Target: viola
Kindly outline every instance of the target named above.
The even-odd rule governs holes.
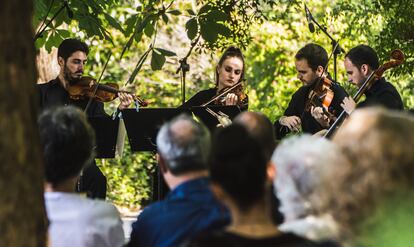
[[[335,116],[334,114],[329,111],[329,107],[331,104],[334,97],[334,93],[332,89],[331,88],[334,82],[327,77],[325,76],[321,76],[316,83],[315,87],[310,92],[305,107],[305,111],[309,111],[313,107],[321,107],[324,113],[329,119],[330,121],[334,121],[336,117]]]
[[[71,99],[78,100],[88,98],[92,98],[98,101],[103,102],[109,102],[117,98],[119,93],[126,93],[132,95],[135,101],[137,101],[139,105],[144,107],[148,105],[148,103],[132,93],[124,90],[119,90],[119,86],[115,83],[111,83],[103,84],[97,83],[95,79],[91,77],[87,76],[83,76],[76,84],[70,85],[68,86],[67,90]]]

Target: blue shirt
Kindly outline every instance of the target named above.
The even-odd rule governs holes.
[[[132,225],[131,241],[128,246],[141,247],[153,247],[178,246],[185,240],[204,230],[210,230],[222,228],[230,223],[230,216],[229,211],[216,201],[209,187],[209,180],[206,178],[199,178],[181,184],[168,194],[164,200],[153,204],[144,209],[137,219]]]

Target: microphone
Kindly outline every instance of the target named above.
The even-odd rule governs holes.
[[[72,19],[74,14],[73,13],[73,12],[70,7],[67,0],[65,0],[64,3],[64,5],[66,9],[67,15],[69,19]]]
[[[312,21],[313,18],[309,10],[306,5],[306,4],[304,5],[305,9],[306,17],[308,24],[309,29],[311,33],[314,33],[315,29],[314,25]]]

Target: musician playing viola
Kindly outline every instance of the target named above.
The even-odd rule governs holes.
[[[41,84],[37,84],[39,95],[40,110],[53,107],[65,105],[73,105],[84,110],[88,103],[88,99],[72,100],[67,90],[70,85],[76,84],[81,78],[83,74],[85,65],[89,51],[87,44],[77,39],[66,39],[59,45],[57,58],[60,68],[59,75],[54,79],[46,83]],[[83,190],[91,197],[104,199],[106,195],[106,178],[93,161],[93,164],[83,171]],[[87,116],[108,116],[105,112],[103,103],[98,101],[92,100],[86,112]],[[129,106],[134,101],[131,95],[123,93],[119,93],[120,104],[118,108],[121,110]]]
[[[390,109],[401,110],[403,109],[403,103],[401,97],[395,87],[383,77],[374,82],[370,88],[365,93],[366,99],[357,105],[351,97],[346,97],[343,101],[341,105],[348,114],[351,114],[354,109],[357,108],[369,106],[380,105]],[[379,60],[377,54],[374,49],[366,45],[358,45],[350,50],[346,55],[344,63],[349,82],[360,88],[363,83],[364,83],[371,73],[379,68]]]
[[[215,73],[216,86],[213,88],[201,91],[196,94],[181,106],[182,107],[200,106],[209,101],[224,90],[244,80],[244,76],[245,66],[243,54],[239,48],[230,45],[225,51],[221,57],[216,68]],[[217,100],[210,103],[207,105],[213,105],[217,104],[224,105],[238,105],[243,110],[247,110],[248,106],[248,97],[243,91],[242,85],[224,95]]]
[[[323,106],[313,105],[309,107],[309,99],[311,95],[321,84],[320,77],[324,76],[324,69],[328,61],[328,55],[325,49],[319,45],[311,43],[306,45],[297,52],[295,56],[295,65],[298,78],[303,84],[293,95],[283,116],[274,123],[275,130],[277,139],[281,139],[287,134],[292,131],[297,132],[301,131],[313,134],[329,127],[330,120],[323,110]],[[329,89],[333,92],[333,97],[328,109],[324,109],[337,117],[342,110],[340,104],[347,95],[346,91],[338,83],[332,82]]]

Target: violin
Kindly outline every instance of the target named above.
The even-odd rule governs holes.
[[[329,111],[329,107],[331,104],[334,97],[334,93],[332,89],[331,88],[333,84],[333,81],[328,78],[329,77],[323,76],[318,79],[317,83],[314,88],[310,92],[308,98],[308,100],[305,106],[305,111],[310,111],[311,107],[321,107],[324,113],[328,118],[331,121],[335,121],[336,118],[334,114]]]
[[[87,76],[83,76],[76,84],[68,86],[67,90],[71,99],[78,100],[88,98],[92,98],[98,101],[103,102],[109,102],[113,100],[118,97],[118,93],[126,93],[132,95],[134,99],[139,105],[144,107],[148,105],[148,103],[132,93],[127,91],[119,90],[119,86],[116,83],[98,84],[94,78]]]
[[[215,105],[225,105],[226,98],[228,94],[232,93],[236,95],[238,97],[238,101],[237,105],[240,106],[245,105],[247,102],[247,96],[244,92],[242,82],[239,82],[233,85],[234,86],[224,88],[217,92],[216,97],[215,95],[212,99],[205,103],[200,106],[206,106],[213,102],[214,102]]]

